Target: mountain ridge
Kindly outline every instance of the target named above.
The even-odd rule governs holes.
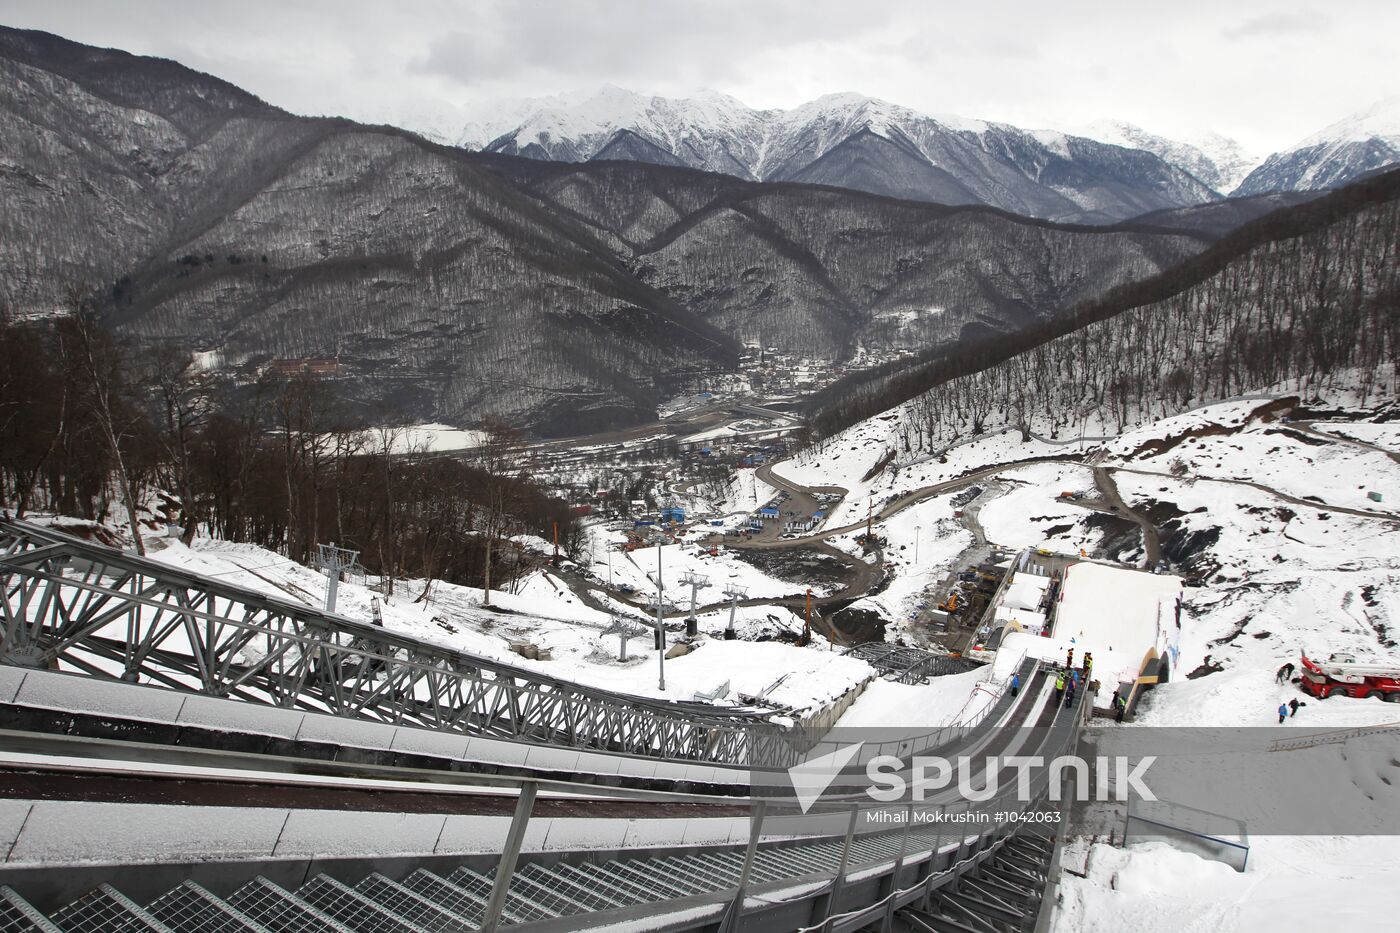
[[[119,105],[76,80],[0,54],[0,187],[0,303],[19,316],[43,316],[65,306],[73,285],[97,286],[107,318],[137,343],[172,341],[216,360],[229,376],[247,382],[276,361],[333,360],[341,393],[361,404],[394,407],[417,419],[466,423],[494,413],[546,434],[577,434],[653,420],[657,403],[711,373],[734,370],[742,343],[755,343],[828,365],[959,342],[967,332],[1009,332],[1046,319],[1105,289],[1162,271],[1205,247],[1235,220],[1069,226],[978,205],[948,206],[797,182],[759,183],[682,167],[627,160],[566,163],[461,151],[393,127],[362,126],[342,118],[302,118],[214,86],[205,102],[205,77],[190,71],[191,88],[178,88],[178,65],[128,56],[104,60],[132,106]],[[98,54],[55,38],[51,44],[64,62]],[[157,114],[162,108],[176,115],[189,133]]]
[[[1332,188],[1363,176],[1372,171],[1400,162],[1400,95],[1377,102],[1315,132],[1288,149],[1272,154],[1246,177],[1235,190],[1234,194],[1251,195],[1277,190],[1308,191]]]
[[[614,145],[621,131],[651,144],[643,161],[657,161],[657,150],[688,166],[760,181],[809,181],[909,199],[949,203],[980,203],[1042,218],[1072,222],[1117,222],[1145,212],[1213,200],[1219,194],[1193,175],[1151,153],[1050,131],[1027,131],[1008,125],[947,115],[931,116],[889,102],[849,92],[829,94],[790,110],[756,110],[727,95],[711,94],[701,101],[642,95],[610,86],[566,107],[555,99],[485,145],[484,151],[577,163],[627,154]]]

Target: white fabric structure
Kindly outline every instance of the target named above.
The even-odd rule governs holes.
[[[1051,581],[1049,577],[1035,575],[1019,571],[1009,584],[1001,601],[1001,606],[1015,609],[1028,610],[1038,609],[1045,592]]]

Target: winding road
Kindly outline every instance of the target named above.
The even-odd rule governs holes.
[[[865,528],[864,520],[793,537],[780,537],[783,521],[807,519],[827,506],[817,496],[846,496],[849,490],[838,486],[804,486],[775,472],[771,463],[757,469],[758,479],[787,494],[782,522],[771,522],[751,539],[737,541],[714,536],[710,540],[735,550],[815,550],[844,563],[851,571],[851,580],[836,593],[811,599],[814,606],[825,606],[852,601],[874,589],[884,577],[883,555],[877,550],[873,564],[831,545],[831,539]],[[1076,500],[1075,505],[1116,515],[1136,524],[1141,529],[1147,566],[1153,567],[1163,558],[1159,532],[1149,517],[1128,505],[1119,491],[1113,474],[1122,473],[1175,480],[1170,474],[1124,466],[1098,464],[1083,455],[1028,458],[978,468],[955,478],[917,488],[888,501],[872,515],[875,522],[884,521],[917,504],[988,480],[1009,469],[1036,463],[1059,463],[1090,468],[1102,501]],[[1389,522],[1400,522],[1400,515],[1385,511],[1351,508],[1293,496],[1260,483],[1239,479],[1201,477],[1192,481],[1250,487],[1299,507]],[[613,608],[598,601],[589,590],[608,590],[578,576],[560,575],[586,605],[608,612]],[[1294,422],[1288,426],[1330,442],[1346,444],[1379,451],[1400,462],[1400,455],[1370,444],[1317,431],[1308,423]],[[737,605],[747,607],[768,605],[800,609],[806,604],[804,595],[743,599]],[[1087,437],[1056,441],[1036,437],[1046,443],[1065,445],[1106,440]],[[696,607],[700,613],[724,609],[730,604],[723,601]],[[689,613],[679,609],[666,615],[667,620],[679,620]],[[622,594],[608,592],[609,596],[631,605],[638,605]],[[985,539],[976,528],[973,535],[984,545]]]

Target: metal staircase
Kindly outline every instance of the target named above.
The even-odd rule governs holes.
[[[151,933],[244,933],[446,933],[481,929],[495,876],[462,866],[444,874],[420,868],[397,881],[374,871],[352,884],[322,873],[293,891],[258,876],[223,898],[188,880],[141,907],[107,883],[44,916],[10,888],[0,888],[0,933]],[[646,916],[664,917],[667,901],[730,895],[739,884],[746,853],[732,850],[656,857],[623,857],[608,861],[525,865],[511,878],[500,925],[527,928],[562,918],[617,912],[619,921],[641,909]],[[1051,850],[1046,842],[1010,839],[979,874],[960,879],[956,891],[937,898],[939,913],[917,912],[919,917],[957,916],[986,904],[1005,913],[1016,896],[1023,907],[1033,901]],[[830,883],[842,865],[843,840],[756,849],[748,880],[751,894],[805,880]],[[947,832],[925,827],[908,833],[890,832],[851,840],[846,874],[874,865],[926,858],[956,842]],[[928,877],[959,874],[959,864],[952,863]]]

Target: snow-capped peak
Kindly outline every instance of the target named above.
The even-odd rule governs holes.
[[[1288,150],[1290,152],[1315,146],[1351,142],[1362,142],[1374,138],[1400,141],[1400,94],[1380,100],[1373,105],[1327,127],[1303,140]]]
[[[1115,119],[1101,119],[1090,123],[1066,128],[1069,133],[1108,144],[1151,152],[1164,160],[1190,173],[1217,191],[1229,192],[1262,160],[1246,151],[1237,141],[1207,130],[1182,139],[1174,139],[1153,133],[1127,121]]]
[[[647,96],[612,85],[564,101],[552,98],[484,143],[491,151],[565,161],[636,160],[703,169],[753,180],[797,181],[852,187],[886,195],[960,203],[981,203],[1058,219],[1121,219],[1147,210],[1209,200],[1219,188],[1217,166],[1193,149],[1191,153],[1209,172],[1197,165],[1184,170],[1170,159],[1137,161],[1126,168],[1145,190],[1128,198],[1099,189],[1099,181],[1081,183],[1094,191],[1042,183],[1038,168],[1051,158],[1079,162],[1093,180],[1121,165],[1124,154],[1076,145],[1073,138],[1058,130],[1031,133],[1009,125],[941,113],[929,114],[855,91],[833,92],[789,109],[758,110],[724,93],[702,90],[680,97]]]

